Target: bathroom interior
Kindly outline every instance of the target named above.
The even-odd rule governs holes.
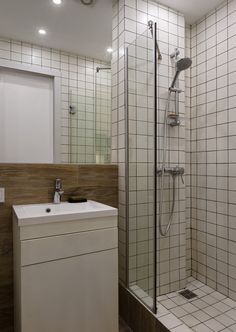
[[[236,0],[9,0],[0,2],[0,332],[199,332],[236,331]]]

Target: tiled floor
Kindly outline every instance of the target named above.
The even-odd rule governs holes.
[[[187,289],[191,290],[198,296],[190,300],[185,299],[184,297],[177,292],[170,293],[157,298],[158,304],[158,309],[157,318],[172,332],[188,332],[192,331],[199,332],[217,332],[221,331],[226,332],[236,332],[236,302],[191,277],[188,281]],[[132,290],[145,302],[150,305],[151,303],[151,298],[137,286],[132,286]]]

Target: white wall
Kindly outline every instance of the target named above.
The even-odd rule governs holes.
[[[191,54],[193,62],[191,73],[191,167],[192,199],[192,270],[193,276],[220,292],[236,300],[236,158],[236,22],[236,0],[226,1],[220,6],[204,17],[191,28]]]
[[[33,163],[42,162],[49,163],[53,162],[53,82],[51,78],[36,74],[29,73],[6,69],[0,69],[0,162],[28,162]]]

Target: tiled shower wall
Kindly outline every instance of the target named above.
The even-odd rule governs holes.
[[[165,7],[158,5],[155,1],[129,0],[121,0],[113,2],[113,47],[114,53],[112,63],[112,121],[113,143],[113,161],[119,163],[119,175],[120,185],[119,200],[120,214],[119,219],[120,279],[126,282],[126,247],[127,223],[125,217],[125,203],[126,199],[125,186],[125,109],[124,80],[125,76],[124,67],[124,48],[130,44],[147,29],[147,23],[149,19],[158,22],[158,39],[163,58],[158,64],[158,142],[160,150],[158,157],[158,163],[160,164],[163,142],[163,122],[168,89],[174,74],[174,65],[168,56],[177,46],[180,50],[181,56],[184,57],[185,51],[185,23],[182,15]],[[144,146],[140,143],[136,148],[136,156],[131,158],[136,165],[132,171],[132,203],[130,207],[137,222],[132,223],[132,230],[131,235],[137,245],[143,245],[143,250],[141,254],[130,249],[131,268],[129,272],[131,281],[138,284],[144,289],[151,292],[152,288],[153,269],[151,257],[153,253],[152,247],[145,245],[153,233],[151,222],[138,223],[140,216],[149,218],[151,214],[143,213],[151,207],[145,201],[139,202],[140,196],[145,197],[150,180],[147,173],[140,173],[138,169],[145,169],[145,163],[148,153],[153,152],[152,147]],[[185,286],[186,270],[185,190],[185,188],[180,179],[177,179],[177,199],[172,230],[166,238],[158,238],[158,293],[165,293]],[[180,94],[180,111],[182,119],[181,127],[171,128],[168,134],[168,163],[185,167],[185,125],[183,120],[185,116],[185,93]],[[141,106],[144,116],[151,105],[139,105],[134,105],[135,112],[136,129],[139,125],[139,120],[148,128],[148,120],[137,118]],[[165,178],[165,209],[170,206],[172,182],[170,178]],[[148,133],[136,131],[136,142],[144,142]],[[180,86],[184,91],[184,74],[180,80]],[[164,223],[167,222],[168,215],[164,214]],[[153,126],[148,129],[153,131]],[[137,78],[136,83],[140,83]]]
[[[61,72],[61,162],[94,163],[96,158],[95,155],[95,138],[96,138],[94,125],[95,111],[95,83],[96,67],[109,67],[110,63],[53,49],[44,48],[40,46],[13,40],[0,38],[0,59],[5,59],[17,63],[39,66],[40,68],[57,70]],[[100,112],[102,104],[104,107],[104,112],[100,118],[103,122],[105,128],[102,132],[106,138],[111,129],[106,126],[110,119],[106,118],[106,111],[110,106],[110,81],[109,72],[107,75],[103,73],[102,76],[106,75],[97,83],[101,83],[98,92],[100,97],[97,102],[97,107]],[[76,115],[69,117],[69,104],[75,107],[76,111]],[[105,145],[110,145],[110,141],[104,143],[100,135],[101,140],[97,141],[97,145],[101,143],[101,147]],[[104,128],[101,125],[99,129]]]
[[[193,61],[191,83],[191,150],[192,224],[192,272],[195,277],[212,287],[236,300],[236,183],[236,22],[236,0],[226,1],[218,8],[212,12],[191,28],[191,53]]]
[[[186,282],[186,228],[185,211],[186,207],[185,196],[185,183],[182,183],[181,176],[175,178],[176,187],[175,194],[175,207],[170,230],[165,237],[161,236],[158,231],[157,238],[157,294],[160,295],[175,291],[185,286]],[[158,167],[161,168],[162,164],[164,140],[164,127],[165,111],[167,103],[168,91],[176,71],[175,64],[175,59],[171,59],[170,55],[177,47],[180,53],[180,57],[185,57],[185,21],[183,15],[167,7],[157,6],[157,13],[155,16],[154,21],[158,22],[157,30],[158,30],[157,38],[162,55],[162,60],[158,62],[157,75],[158,116],[157,120],[158,152],[157,156],[158,162]],[[177,85],[183,91],[176,96],[179,100],[180,126],[175,127],[167,126],[167,141],[166,166],[172,167],[177,166],[185,168],[185,82],[185,73],[181,73]],[[165,229],[169,221],[173,198],[173,183],[174,179],[169,175],[164,175],[164,194],[162,216],[162,229]],[[175,94],[172,93],[169,108],[169,113],[175,112]],[[160,177],[157,178],[158,201],[160,204],[161,186],[161,182]],[[157,224],[160,217],[158,209],[157,211]]]

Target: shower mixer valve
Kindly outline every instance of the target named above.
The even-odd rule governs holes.
[[[164,167],[164,174],[170,174],[172,177],[181,176],[182,183],[184,184],[184,180],[183,177],[184,173],[184,169],[183,167],[175,166],[173,167]],[[163,168],[158,168],[157,173],[158,176],[162,176]]]

